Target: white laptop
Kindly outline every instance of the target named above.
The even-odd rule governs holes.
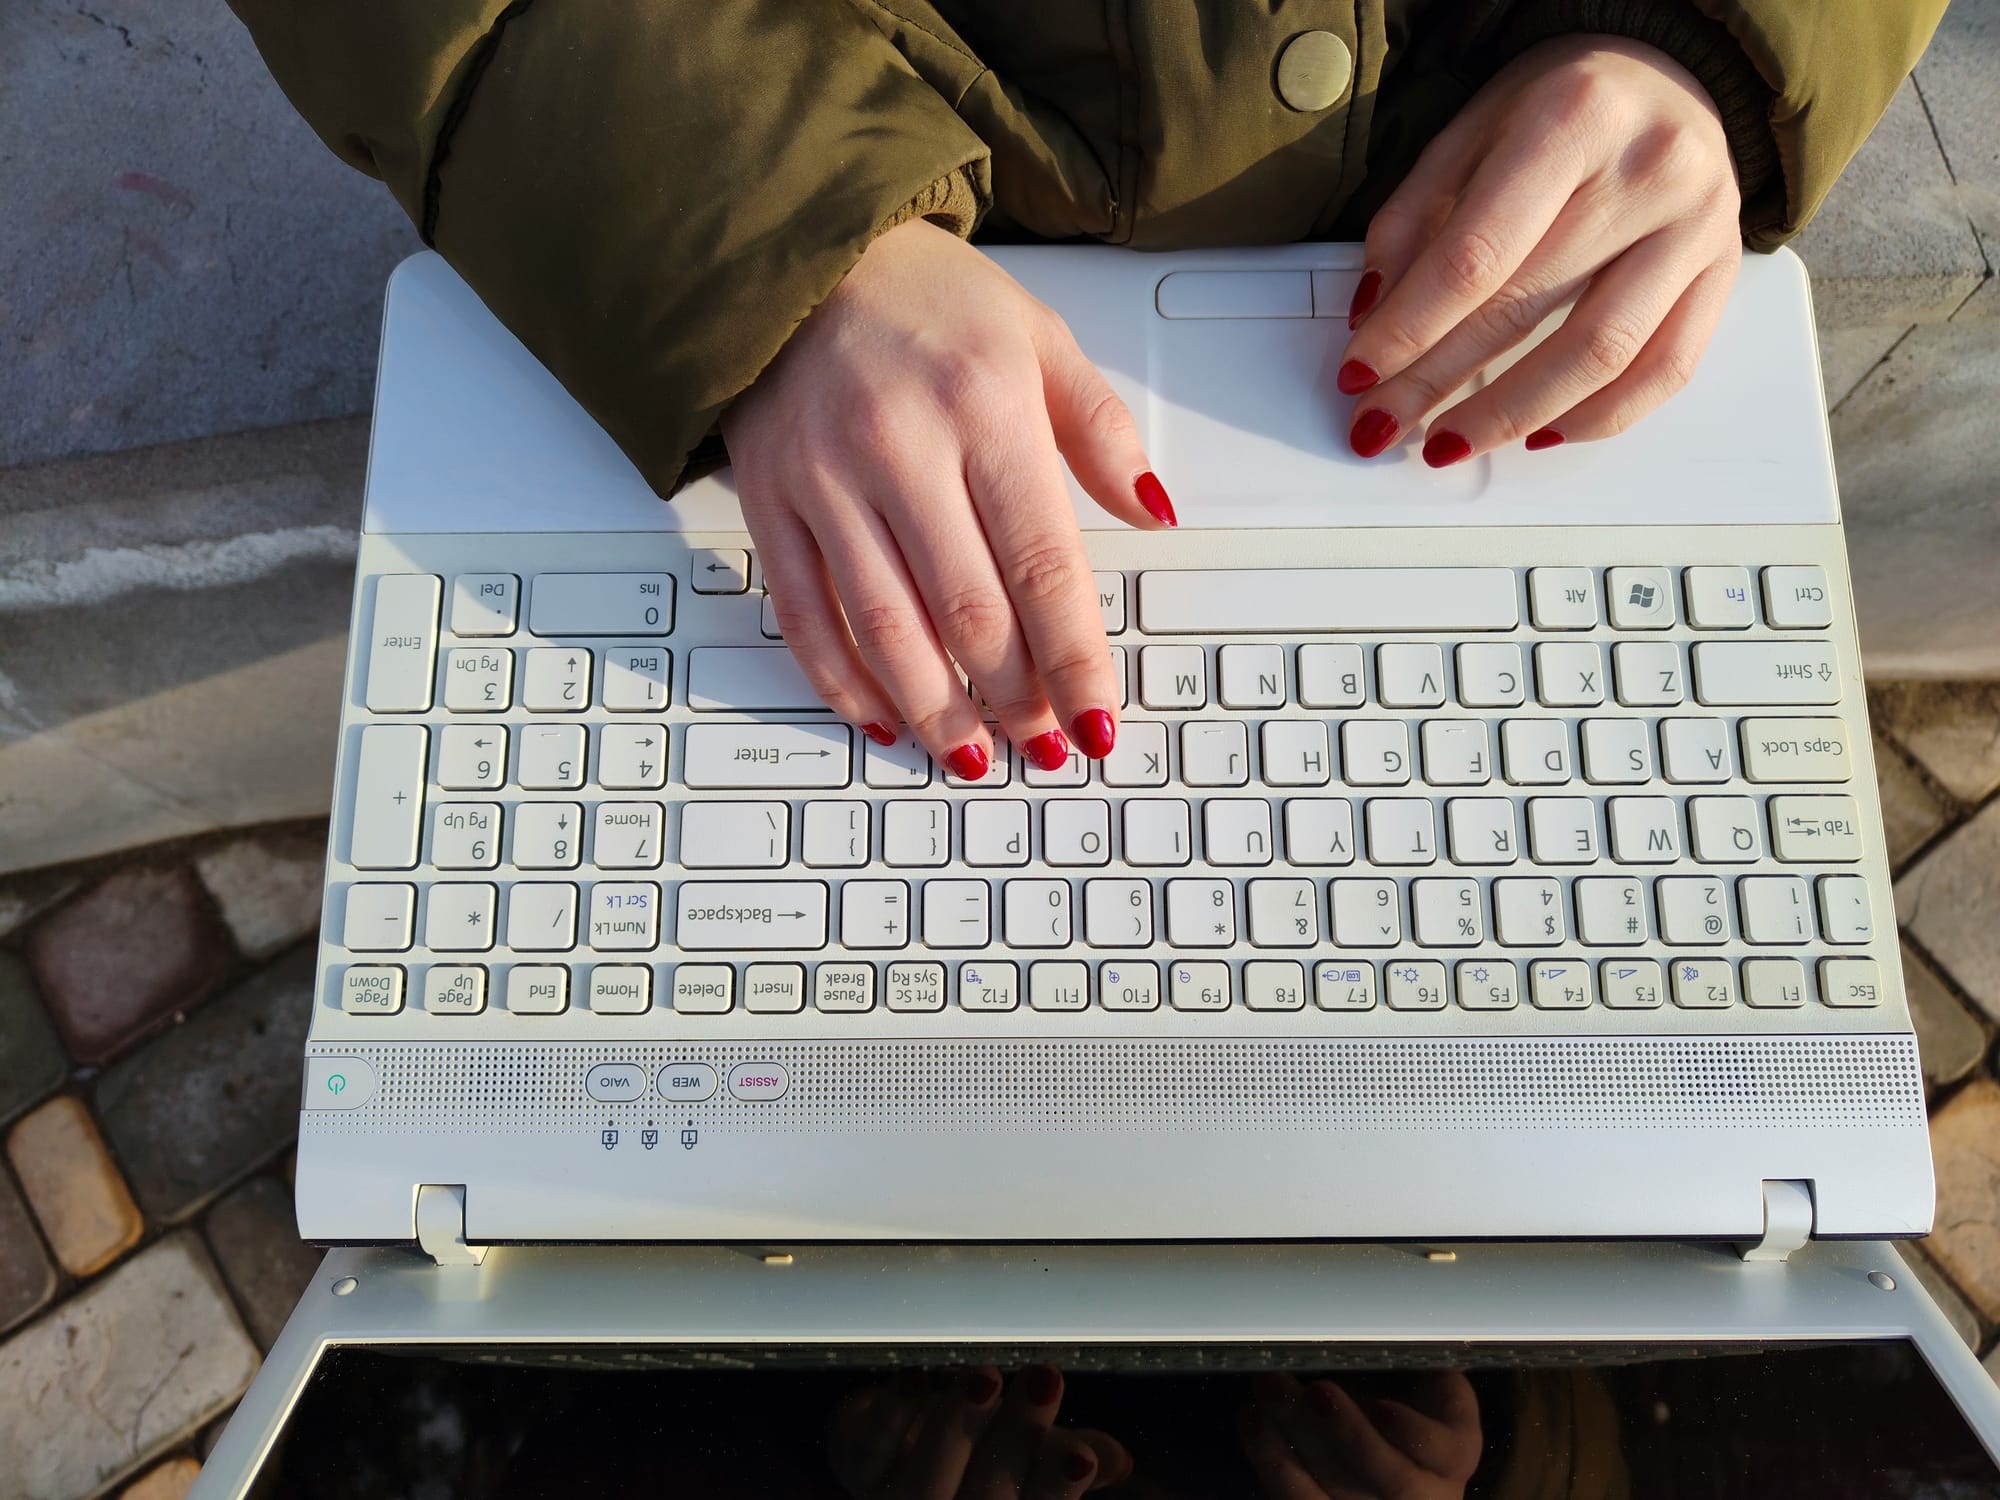
[[[659,502],[600,430],[434,255],[404,264],[388,299],[298,1152],[298,1220],[309,1241],[423,1248],[444,1259],[533,1242],[1102,1241],[1703,1238],[1775,1245],[1926,1232],[1934,1206],[1922,1087],[1898,958],[1851,598],[1803,267],[1790,255],[1750,258],[1694,385],[1621,439],[1427,470],[1412,452],[1356,461],[1333,380],[1358,250],[1308,245],[1159,256],[1066,246],[994,253],[1059,312],[1130,405],[1183,522],[1176,533],[1132,533],[1079,500],[1126,701],[1117,754],[1047,774],[1006,758],[977,786],[949,778],[909,742],[879,750],[820,707],[773,632],[756,557],[724,477]]]

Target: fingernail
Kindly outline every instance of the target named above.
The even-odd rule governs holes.
[[[1095,1457],[1088,1450],[1075,1450],[1063,1459],[1062,1468],[1065,1478],[1071,1481],[1081,1481],[1089,1478],[1096,1468]]]
[[[1448,430],[1435,430],[1427,437],[1422,449],[1422,456],[1425,463],[1434,468],[1443,468],[1461,461],[1473,452],[1470,443],[1460,435]]]
[[[966,1399],[976,1406],[982,1406],[993,1400],[1000,1390],[1001,1383],[999,1377],[991,1370],[975,1370],[968,1373],[963,1382],[962,1389]]]
[[[1177,527],[1177,516],[1165,489],[1154,473],[1148,470],[1138,476],[1134,483],[1136,495],[1144,509],[1157,520],[1169,527]]]
[[[1399,421],[1387,411],[1371,408],[1361,413],[1355,420],[1350,432],[1350,444],[1356,455],[1367,459],[1376,456],[1394,442],[1401,430]]]
[[[874,742],[885,747],[894,745],[898,739],[896,732],[880,722],[870,722],[862,726],[865,734]]]
[[[1020,1377],[1024,1394],[1030,1403],[1038,1406],[1052,1404],[1059,1398],[1062,1387],[1061,1377],[1058,1371],[1048,1365],[1035,1365],[1025,1368]]]
[[[1378,383],[1380,376],[1374,368],[1362,361],[1350,359],[1343,363],[1337,371],[1336,384],[1339,391],[1344,394],[1353,395],[1365,391]]]
[[[1109,711],[1099,708],[1091,708],[1078,713],[1072,720],[1070,729],[1076,743],[1088,758],[1101,760],[1111,753],[1115,742],[1115,725]]]
[[[1353,295],[1348,316],[1348,325],[1351,331],[1358,323],[1375,305],[1381,290],[1383,279],[1380,270],[1371,269],[1364,272]]]
[[[949,753],[945,758],[948,769],[962,780],[975,781],[982,779],[988,772],[990,762],[986,751],[977,743],[967,742]]]
[[[1524,447],[1530,451],[1539,451],[1562,444],[1565,440],[1564,435],[1552,428],[1543,428],[1529,434],[1524,440]]]
[[[1032,738],[1022,746],[1023,751],[1036,767],[1046,772],[1053,772],[1066,765],[1070,751],[1069,743],[1059,730],[1052,730]]]

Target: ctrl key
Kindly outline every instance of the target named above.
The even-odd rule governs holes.
[[[403,1008],[405,975],[402,967],[391,965],[350,966],[341,977],[340,1002],[342,1010],[350,1014],[383,1015],[397,1013]]]

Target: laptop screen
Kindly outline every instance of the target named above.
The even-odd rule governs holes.
[[[1049,1456],[1088,1447],[1096,1466],[1091,1494],[1174,1500],[1480,1496],[1508,1500],[1704,1497],[1708,1500],[1923,1500],[2000,1496],[1998,1469],[1911,1343],[1892,1341],[1811,1345],[1109,1346],[1010,1348],[543,1346],[332,1348],[317,1366],[254,1492],[300,1497],[419,1496],[804,1500],[845,1496],[1073,1494],[1075,1486],[1038,1488],[1032,1447],[1047,1442]],[[938,1438],[981,1392],[993,1414],[972,1449]],[[1057,1439],[1042,1438],[1030,1395],[1058,1392]],[[992,1371],[1008,1376],[995,1398]]]

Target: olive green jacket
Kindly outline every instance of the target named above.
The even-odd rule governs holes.
[[[422,233],[614,437],[662,495],[694,457],[715,458],[714,423],[885,226],[920,213],[960,233],[1003,238],[1092,238],[1149,249],[1354,237],[1426,143],[1504,60],[1557,33],[1610,32],[1659,45],[1705,83],[1724,117],[1743,190],[1745,239],[1771,249],[1810,218],[1926,44],[1945,0],[231,0],[288,96],[338,156],[385,181]],[[1303,84],[1285,49],[1309,32],[1319,65]]]

